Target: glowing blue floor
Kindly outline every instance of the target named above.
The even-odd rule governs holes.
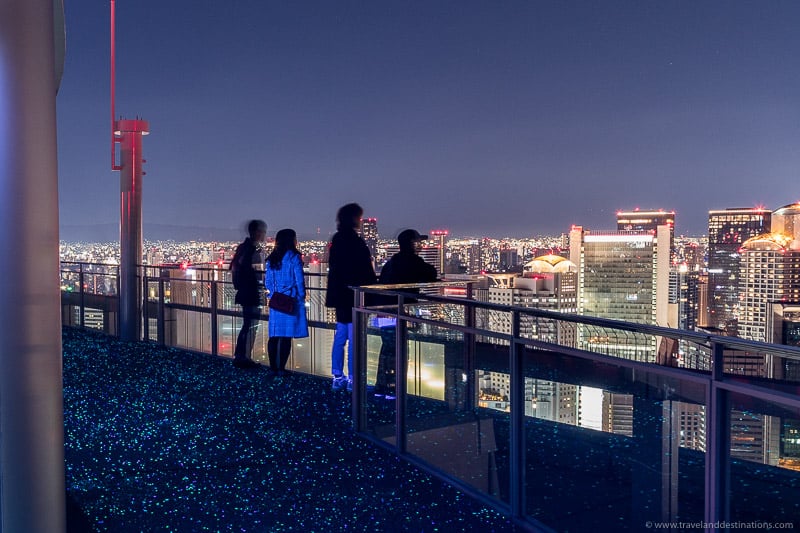
[[[515,531],[507,519],[356,436],[351,429],[349,397],[329,391],[329,381],[305,375],[271,379],[263,369],[238,370],[225,360],[142,343],[126,343],[104,335],[67,329],[63,333],[65,442],[67,493],[85,519],[97,531],[125,532],[130,531],[419,531]],[[73,515],[71,530],[80,530]]]

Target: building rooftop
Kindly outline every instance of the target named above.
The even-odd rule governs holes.
[[[514,531],[518,529],[504,516],[353,433],[350,400],[346,395],[331,393],[328,380],[304,374],[272,379],[265,370],[238,370],[226,359],[143,343],[129,343],[104,335],[65,327],[63,337],[65,449],[67,492],[72,507],[70,529],[83,532],[87,523],[96,531],[483,531]]]

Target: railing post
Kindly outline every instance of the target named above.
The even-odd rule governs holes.
[[[79,291],[80,289],[79,298],[79,324],[81,328],[85,328],[85,291],[84,284],[85,280],[84,271],[84,263],[79,263]]]
[[[363,312],[353,311],[353,340],[354,345],[353,354],[354,358],[353,365],[354,376],[350,376],[353,381],[352,404],[352,413],[354,428],[357,433],[365,432],[366,428],[366,412],[365,408],[366,400],[366,336],[365,332],[366,324]],[[364,308],[365,295],[362,289],[356,287],[354,291],[355,304],[356,308]]]
[[[509,369],[510,373],[510,473],[510,504],[512,517],[522,517],[525,513],[525,485],[526,481],[524,419],[525,414],[524,403],[525,388],[524,384],[523,355],[524,346],[518,342],[520,331],[520,315],[518,311],[512,311],[512,336],[510,347]]]
[[[706,393],[706,425],[707,443],[705,473],[705,524],[713,524],[722,520],[727,520],[729,503],[728,490],[730,483],[729,451],[730,447],[730,416],[728,393],[717,384],[723,381],[724,373],[724,346],[721,342],[712,341],[712,374]],[[712,533],[714,528],[706,528],[707,532]]]
[[[218,289],[218,280],[210,280],[210,309],[211,337],[211,351],[212,355],[218,355],[218,311],[217,307],[218,303],[218,297],[217,293]]]
[[[142,270],[142,288],[141,292],[142,298],[141,302],[143,321],[143,338],[146,342],[150,340],[149,311],[149,294],[148,287],[149,279],[146,267]]]
[[[465,410],[469,411],[474,409],[477,402],[477,387],[475,387],[475,358],[476,346],[475,348],[476,336],[472,332],[476,326],[476,308],[468,303],[465,306],[465,325],[469,332],[464,334],[464,342],[465,346],[464,355],[464,371],[467,376],[465,395]],[[467,283],[466,297],[467,301],[473,301],[473,283]]]
[[[396,449],[399,454],[405,454],[407,450],[406,427],[406,411],[408,388],[408,327],[405,318],[405,303],[403,295],[398,295],[395,347],[395,407],[395,425]]]
[[[166,342],[165,337],[165,293],[164,280],[161,274],[158,279],[158,290],[157,313],[157,343],[164,346]]]

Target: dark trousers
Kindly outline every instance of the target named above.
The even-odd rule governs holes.
[[[243,321],[242,326],[237,338],[234,354],[234,358],[237,360],[251,359],[253,347],[260,323],[259,319],[262,309],[260,306],[242,306],[243,316]]]
[[[273,371],[284,371],[290,354],[292,343],[292,337],[270,337],[268,341],[268,352],[270,367]]]
[[[383,394],[395,392],[395,359],[396,327],[386,327],[380,329],[380,334],[382,342],[378,359],[378,366],[375,387],[375,392]]]

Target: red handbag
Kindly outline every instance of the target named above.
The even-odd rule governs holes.
[[[294,312],[296,303],[295,298],[279,292],[275,292],[270,295],[268,306],[271,309],[287,314],[293,314]]]

